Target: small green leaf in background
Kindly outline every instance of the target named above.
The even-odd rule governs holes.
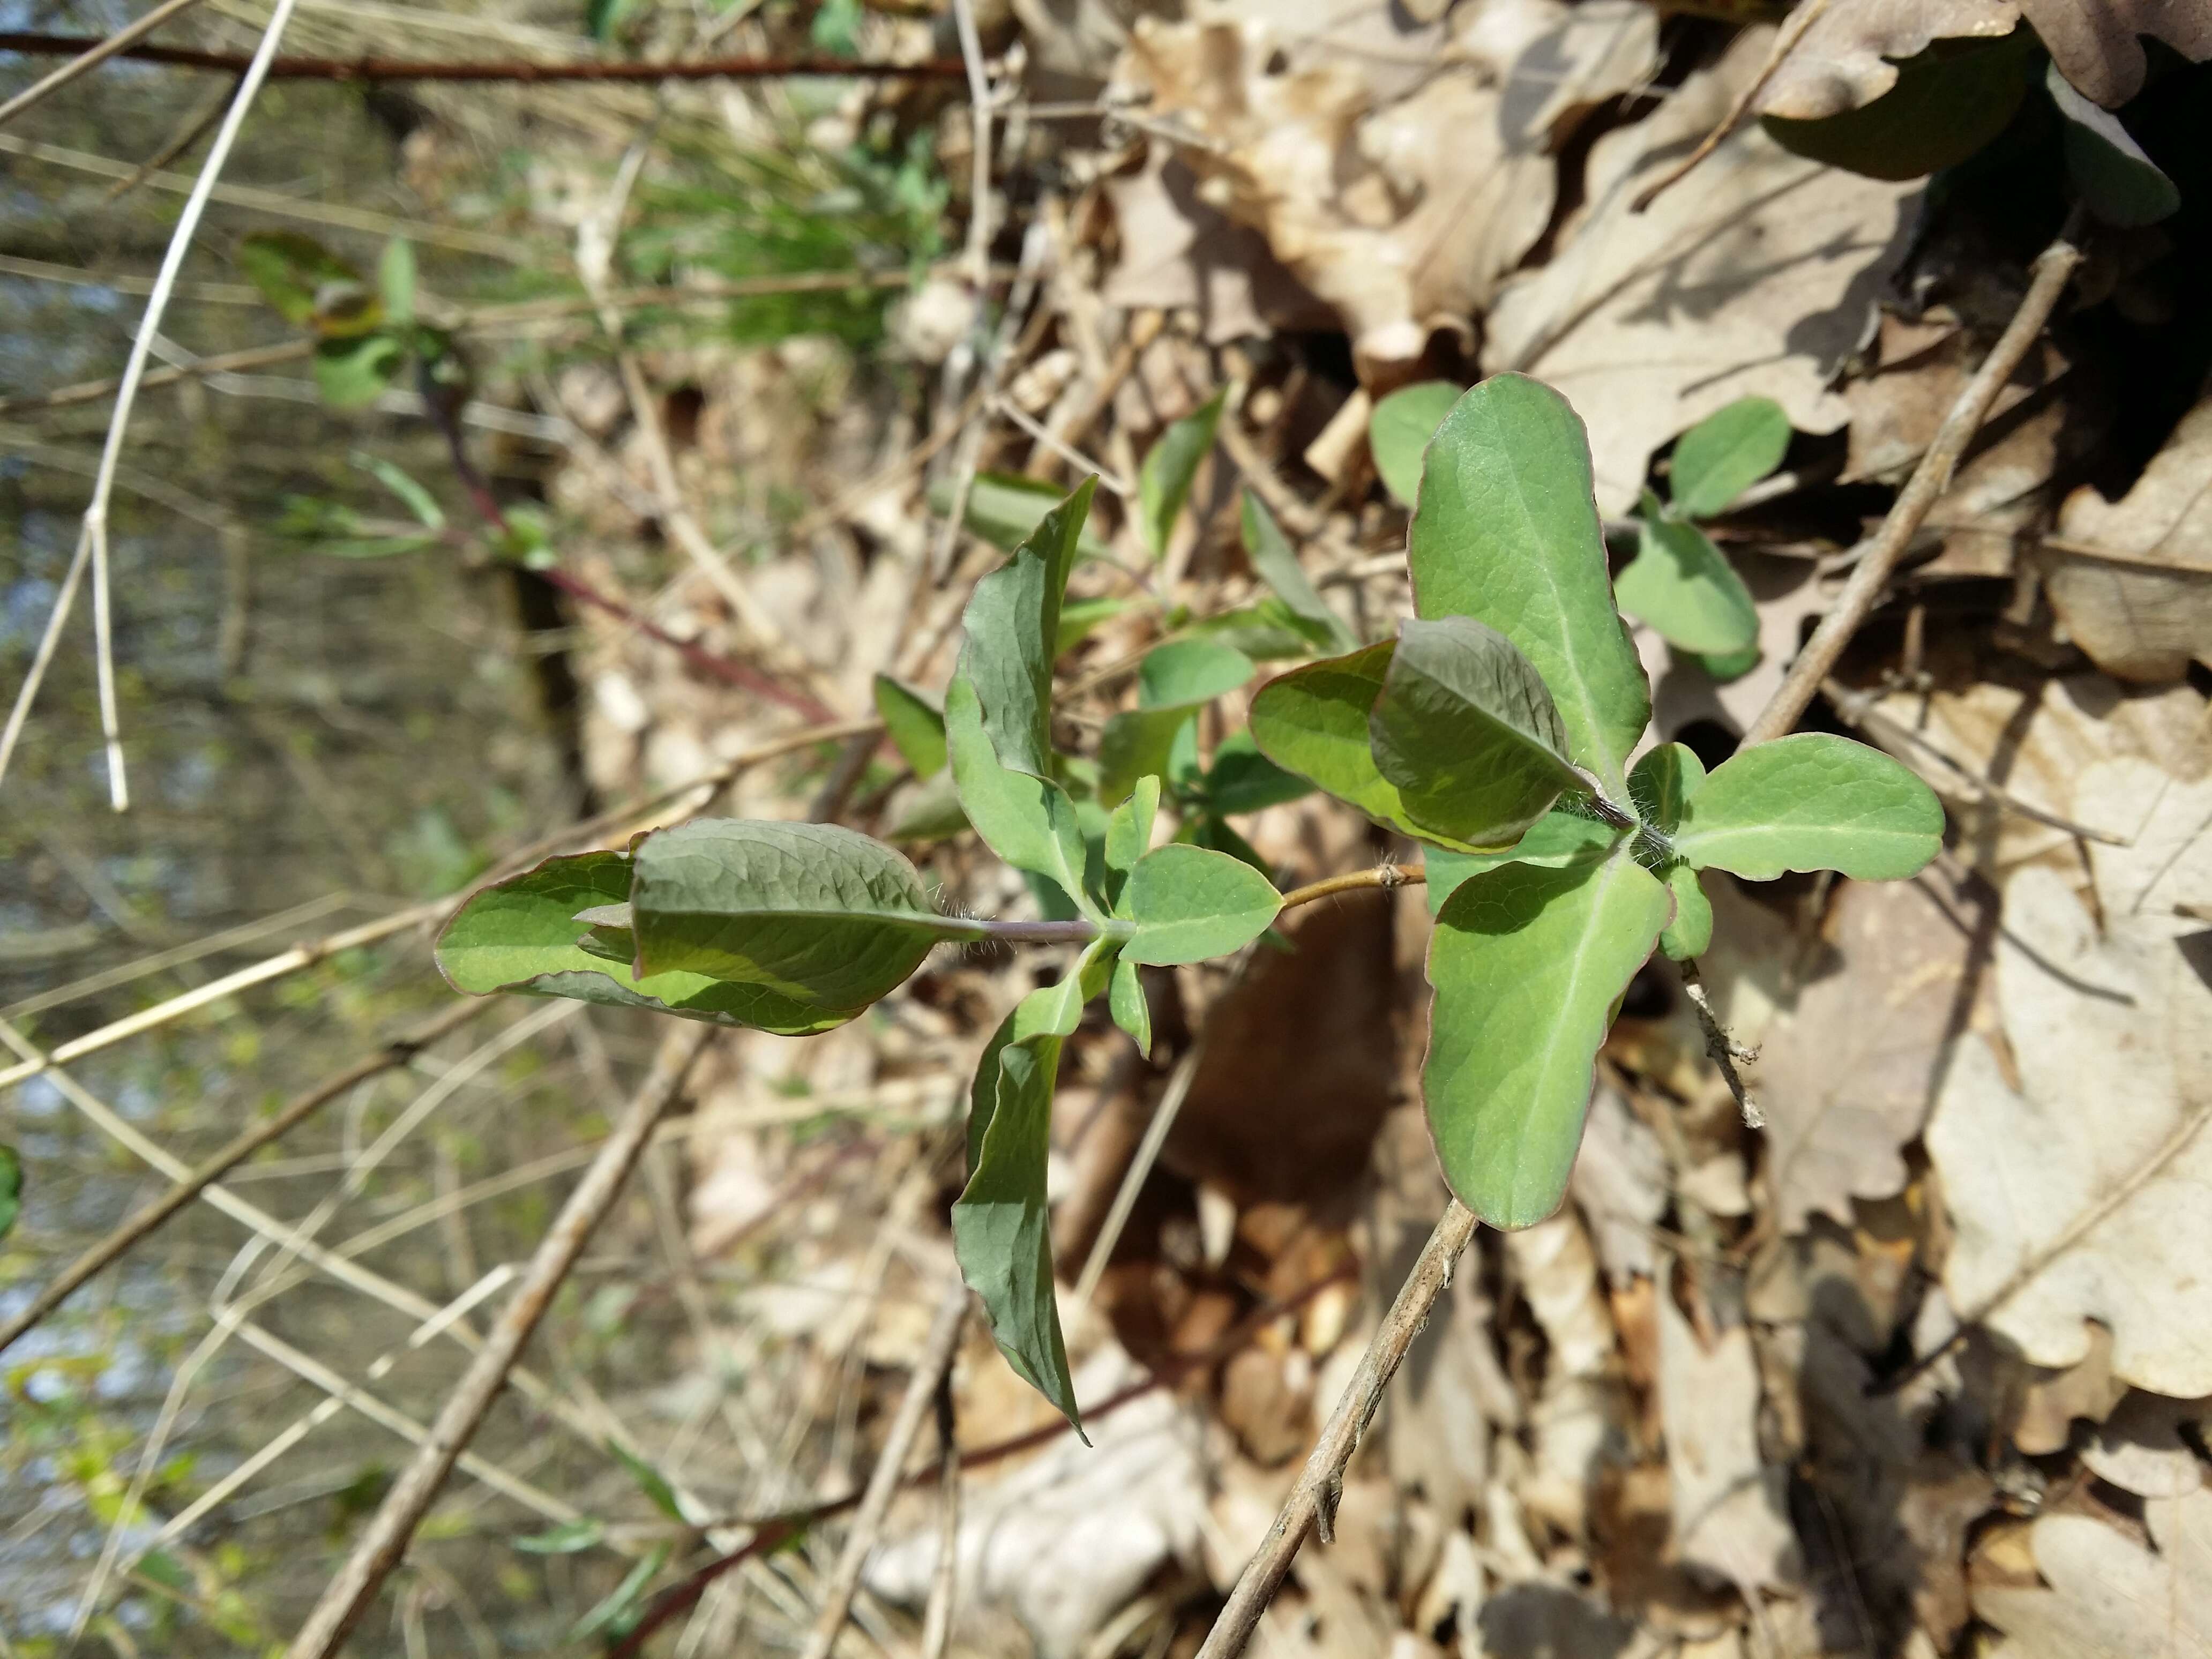
[[[2140,228],[2171,216],[2180,208],[2180,194],[2171,179],[2153,162],[2114,113],[2105,110],[2071,86],[2053,63],[2047,67],[2045,86],[2062,118],[2062,144],[2069,178],[2089,210],[2104,222],[2121,228]]]
[[[978,474],[972,483],[963,521],[967,529],[990,544],[1011,553],[1033,536],[1045,515],[1061,504],[1066,493],[1049,483],[1018,475],[988,472]],[[1105,543],[1086,526],[1079,532],[1075,556],[1079,559],[1103,558],[1110,553]],[[928,498],[931,510],[941,515],[951,512],[956,490],[952,482],[945,479],[932,486]]]
[[[1267,682],[1253,699],[1249,729],[1261,750],[1276,764],[1314,784],[1388,827],[1428,841],[1433,834],[1416,826],[1397,788],[1378,769],[1370,741],[1370,715],[1383,684],[1397,642],[1388,641],[1298,668]]]
[[[1282,599],[1269,592],[1249,605],[1193,620],[1185,625],[1185,637],[1213,641],[1237,648],[1258,661],[1310,658],[1318,653],[1341,651],[1357,643],[1347,629],[1343,632],[1297,613]]]
[[[1109,905],[1117,904],[1127,876],[1150,848],[1161,790],[1160,779],[1155,775],[1139,778],[1128,797],[1114,808],[1109,815],[1103,844],[1103,859],[1106,872],[1105,897]]]
[[[15,1224],[20,1213],[22,1174],[20,1156],[13,1146],[0,1143],[0,1238],[4,1238]]]
[[[599,1520],[588,1516],[580,1516],[539,1533],[515,1539],[514,1547],[527,1553],[554,1554],[573,1553],[597,1547],[605,1538],[605,1526]]]
[[[1141,1055],[1150,1058],[1152,1035],[1148,1000],[1145,994],[1138,964],[1125,958],[1117,961],[1113,970],[1109,994],[1109,1012],[1117,1026],[1131,1036]]]
[[[315,346],[311,363],[313,377],[323,399],[334,409],[358,408],[373,402],[388,388],[404,364],[405,352],[398,342],[385,333],[374,332],[360,336],[322,340]]]
[[[2032,29],[2016,27],[2006,37],[1989,41],[1947,39],[1896,64],[1897,80],[1887,92],[1863,106],[1814,119],[1762,116],[1763,128],[1778,143],[1797,155],[1876,179],[1901,181],[1936,173],[1965,161],[2002,133],[2021,105],[2039,50]]]
[[[1139,666],[1138,679],[1139,707],[1156,708],[1204,702],[1236,690],[1249,681],[1258,671],[1249,657],[1231,647],[1201,639],[1171,641],[1153,649]]]
[[[1302,798],[1314,791],[1312,783],[1279,767],[1261,751],[1249,728],[1240,728],[1217,745],[1211,767],[1203,781],[1203,796],[1211,811],[1225,816],[1242,816]]]
[[[562,997],[620,1006],[639,1006],[725,1025],[765,1030],[784,1035],[810,1035],[844,1023],[859,1011],[826,1011],[761,987],[721,982],[697,974],[672,973],[640,979],[632,974],[627,940],[609,940],[575,918],[582,912],[628,903],[633,868],[627,854],[602,851],[556,858],[471,895],[439,936],[434,954],[440,970],[456,989],[472,995],[501,992]]]
[[[921,691],[906,685],[889,675],[878,673],[873,682],[874,702],[888,737],[918,779],[928,780],[945,769],[947,757],[945,720],[941,706]]]
[[[392,325],[405,328],[414,322],[417,274],[416,259],[410,242],[402,237],[393,237],[386,245],[379,262],[378,289],[386,318]]]
[[[1243,492],[1241,525],[1243,547],[1256,574],[1293,613],[1326,632],[1325,647],[1340,652],[1352,649],[1359,643],[1350,628],[1326,602],[1306,574],[1289,540],[1258,496],[1248,488]]]
[[[1650,703],[1644,672],[1615,608],[1583,424],[1560,394],[1528,377],[1506,373],[1485,380],[1460,398],[1432,441],[1407,545],[1418,614],[1425,620],[1455,615],[1472,617],[1504,635],[1534,665],[1553,698],[1568,738],[1570,757],[1595,772],[1607,793],[1616,799],[1626,785],[1621,767],[1650,720]]]
[[[1727,653],[1691,653],[1709,677],[1718,684],[1727,684],[1741,678],[1758,666],[1763,657],[1762,648],[1754,643],[1738,652]]]
[[[1686,862],[1677,862],[1667,868],[1665,883],[1676,904],[1674,919],[1660,936],[1659,947],[1671,960],[1687,960],[1700,955],[1710,945],[1713,930],[1713,911],[1697,871]]]
[[[1137,863],[1126,884],[1116,912],[1136,928],[1121,949],[1123,961],[1164,966],[1200,962],[1236,951],[1266,931],[1280,910],[1281,896],[1267,878],[1235,856],[1177,842],[1152,851]]]
[[[1063,600],[1054,648],[1055,659],[1062,657],[1106,622],[1128,610],[1135,601],[1111,597]]]
[[[653,1466],[610,1439],[607,1443],[608,1450],[628,1471],[641,1490],[659,1510],[669,1518],[683,1524],[690,1523],[671,1483]]]
[[[978,937],[975,924],[941,915],[933,906],[912,864],[896,851],[854,830],[827,823],[696,820],[645,836],[633,854],[630,909],[638,969],[647,976],[673,971],[702,974],[718,981],[757,986],[807,1006],[856,1012],[880,1000],[911,975],[933,947],[947,939]]]
[[[1616,578],[1615,592],[1620,611],[1647,623],[1671,645],[1692,653],[1732,654],[1756,644],[1759,619],[1753,598],[1734,567],[1700,529],[1686,522],[1652,514],[1638,521],[1639,554]]]
[[[1785,872],[1830,869],[1861,880],[1897,879],[1914,875],[1940,850],[1945,813],[1931,789],[1911,771],[1881,751],[1831,733],[1800,733],[1743,750],[1714,770],[1690,795],[1674,848],[1694,867],[1720,867],[1751,880],[1771,880]]]
[[[580,1619],[564,1638],[571,1644],[603,1632],[617,1637],[633,1628],[641,1613],[644,1594],[672,1553],[672,1546],[662,1542],[636,1565],[613,1591]]]
[[[617,26],[635,9],[638,0],[586,0],[584,22],[586,33],[594,40],[604,43],[611,40]]]
[[[1171,423],[1146,455],[1139,469],[1139,524],[1146,543],[1156,561],[1164,557],[1175,522],[1188,499],[1198,467],[1212,446],[1225,398],[1225,387],[1190,415]]]
[[[1082,1432],[1054,1297],[1046,1184],[1052,1100],[1062,1044],[1079,1022],[1084,1005],[1111,972],[1102,941],[1063,981],[1030,992],[1008,1016],[987,1046],[971,1092],[968,1139],[969,1177],[951,1214],[956,1255],[964,1279],[981,1300],[999,1348],[1017,1373],[1047,1398]]]
[[[1670,499],[1675,514],[1702,520],[1721,513],[1752,484],[1768,476],[1780,465],[1792,436],[1790,421],[1779,404],[1761,396],[1737,399],[1697,424],[1680,438],[1674,452],[1669,477]]]
[[[1397,788],[1407,812],[1428,830],[1478,848],[1509,848],[1547,811],[1563,791],[1583,791],[1583,780],[1564,753],[1566,739],[1558,711],[1536,671],[1503,635],[1469,617],[1451,617],[1432,621],[1407,618],[1370,723],[1376,769]]]
[[[956,778],[950,770],[942,770],[902,793],[902,802],[896,817],[884,829],[884,838],[896,843],[928,843],[948,839],[973,827],[960,801]]]
[[[1553,1213],[1564,1198],[1594,1082],[1595,1058],[1620,998],[1670,919],[1673,905],[1665,887],[1632,858],[1619,851],[1602,861],[1551,869],[1520,863],[1504,865],[1462,883],[1437,918],[1427,972],[1435,991],[1430,1049],[1422,1076],[1425,1106],[1441,1164],[1453,1192],[1480,1218],[1501,1228],[1527,1227]]]
[[[444,529],[447,520],[435,499],[426,488],[392,462],[360,451],[349,457],[351,465],[374,477],[397,497],[425,528],[434,532]]]
[[[235,259],[240,271],[271,306],[289,322],[324,333],[356,332],[375,325],[377,316],[361,317],[371,298],[357,270],[312,237],[293,231],[270,230],[250,233],[241,240]]]
[[[1629,803],[1643,822],[1666,836],[1671,836],[1680,829],[1687,799],[1705,776],[1705,768],[1695,753],[1683,744],[1661,744],[1638,760],[1628,778]]]
[[[1425,448],[1463,391],[1450,382],[1430,381],[1407,386],[1389,394],[1377,402],[1370,417],[1370,451],[1377,471],[1390,495],[1409,508],[1415,504]]]
[[[1472,877],[1510,863],[1523,863],[1556,869],[1597,860],[1610,853],[1621,839],[1622,831],[1602,820],[1574,810],[1571,805],[1553,807],[1511,848],[1499,852],[1470,853],[1432,846],[1425,851],[1425,891],[1430,915],[1437,915],[1454,890]]]

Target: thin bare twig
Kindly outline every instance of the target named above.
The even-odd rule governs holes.
[[[918,1659],[945,1659],[949,1645],[957,1595],[960,1503],[960,1455],[951,1370],[949,1366],[939,1379],[934,1399],[938,1451],[939,1549],[936,1574],[925,1610]]]
[[[1706,1054],[1720,1072],[1737,1106],[1746,1127],[1762,1130],[1767,1121],[1755,1097],[1748,1091],[1736,1067],[1756,1062],[1759,1050],[1740,1043],[1727,1030],[1716,1012],[1694,958],[1680,958],[1676,965],[1686,994],[1697,1015],[1705,1037]]]
[[[946,1291],[878,1458],[843,1550],[829,1580],[824,1603],[804,1653],[804,1659],[828,1659],[845,1624],[864,1566],[901,1481],[902,1470],[933,1396],[950,1373],[967,1314],[970,1295],[964,1282],[957,1282]]]
[[[1631,210],[1640,215],[1656,198],[1705,161],[1742,124],[1780,66],[1826,9],[1830,0],[1807,0],[1790,17],[1778,33],[1765,64],[1753,82],[1743,89],[1723,118],[1686,156],[1639,193],[1632,202]]]
[[[0,105],[0,125],[7,122],[118,53],[125,53],[149,33],[197,3],[198,0],[164,0],[148,12],[106,38],[55,38],[50,47],[36,48],[0,46],[0,50],[65,52],[76,53],[74,59]]]
[[[1874,609],[1923,520],[1950,483],[1954,469],[2002,387],[2045,326],[2084,256],[2079,243],[2082,216],[2077,208],[2057,238],[2038,256],[2027,289],[2012,319],[1981,366],[1961,391],[1923,456],[1841,592],[1742,741],[1746,748],[1790,732],[1832,672],[1852,635]]]
[[[295,1098],[272,1118],[241,1133],[193,1168],[186,1178],[172,1185],[160,1198],[141,1208],[64,1268],[20,1314],[0,1327],[0,1353],[50,1315],[76,1290],[187,1206],[201,1191],[249,1157],[301,1123],[327,1103],[380,1073],[410,1063],[421,1052],[490,1007],[489,1000],[459,1002],[419,1030],[392,1040],[380,1049]]]
[[[326,1659],[340,1647],[403,1554],[441,1487],[497,1397],[526,1343],[592,1234],[613,1205],[658,1121],[677,1097],[690,1067],[714,1033],[704,1026],[672,1032],[664,1040],[654,1066],[533,1255],[522,1281],[432,1426],[428,1437],[395,1483],[349,1557],[288,1650],[288,1659]]]

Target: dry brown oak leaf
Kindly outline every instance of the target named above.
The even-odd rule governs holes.
[[[2145,1521],[2154,1553],[2117,1528],[2086,1515],[2048,1515],[2034,1522],[2030,1540],[2036,1567],[2047,1587],[1984,1587],[1974,1594],[1975,1613],[2002,1632],[2002,1638],[1979,1650],[1988,1659],[2203,1659],[2212,1653],[2212,1492],[2200,1491],[2179,1498],[2153,1499],[2145,1505]]]

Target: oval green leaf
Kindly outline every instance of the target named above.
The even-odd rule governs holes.
[[[634,853],[630,907],[640,975],[683,971],[766,988],[806,1006],[855,1012],[881,999],[908,978],[939,942],[979,936],[975,924],[938,914],[913,866],[895,850],[854,831],[830,824],[701,819],[645,836]]]
[[[1154,559],[1164,557],[1175,521],[1188,499],[1198,466],[1212,447],[1225,396],[1225,387],[1190,415],[1171,423],[1147,453],[1139,468],[1139,526]]]
[[[942,708],[920,691],[888,675],[878,673],[873,680],[873,698],[888,737],[918,779],[928,780],[944,769],[948,757]]]
[[[1753,598],[1732,565],[1701,530],[1680,520],[1653,516],[1640,521],[1640,552],[1615,580],[1615,593],[1620,611],[1647,623],[1671,645],[1692,653],[1729,655],[1756,645],[1759,619]]]
[[[1791,439],[1791,424],[1780,404],[1769,398],[1747,397],[1729,404],[1693,427],[1676,442],[1669,474],[1670,497],[1676,514],[1700,520],[1722,512],[1752,484],[1769,475],[1780,463]]]
[[[1660,936],[1660,950],[1671,959],[1679,961],[1693,958],[1703,952],[1711,941],[1714,921],[1712,908],[1695,869],[1686,863],[1677,862],[1668,868],[1664,880],[1675,904],[1674,919]]]
[[[1718,867],[1754,881],[1772,879],[1786,872],[1830,869],[1859,879],[1894,879],[1911,876],[1926,866],[1940,848],[1945,814],[1934,793],[1909,769],[1878,750],[1833,734],[1802,732],[1741,751],[1711,773],[1690,795],[1674,846],[1678,854],[1697,868]]]
[[[1146,708],[1202,703],[1244,685],[1258,671],[1249,656],[1231,646],[1206,640],[1182,640],[1163,644],[1148,653],[1139,667],[1139,705]]]
[[[1437,837],[1415,824],[1395,786],[1378,769],[1370,744],[1370,717],[1384,683],[1396,641],[1383,641],[1361,650],[1301,667],[1267,683],[1254,697],[1249,728],[1259,747],[1275,763],[1351,805],[1382,825],[1430,842]]]
[[[1547,812],[1512,848],[1498,852],[1464,853],[1431,846],[1425,855],[1426,899],[1431,915],[1436,915],[1458,886],[1474,876],[1510,863],[1525,863],[1554,868],[1599,860],[1612,851],[1623,834],[1617,827],[1574,809],[1580,802],[1571,802]]]
[[[1660,882],[1628,856],[1619,853],[1601,861],[1551,869],[1516,862],[1463,882],[1438,915],[1427,970],[1435,994],[1423,1084],[1427,1115],[1446,1179],[1463,1203],[1482,1219],[1501,1228],[1528,1227],[1554,1212],[1565,1195],[1593,1085],[1595,1057],[1619,1000],[1672,916],[1672,902]]]
[[[948,757],[960,806],[985,843],[1007,864],[1057,884],[1072,902],[1084,898],[1085,840],[1073,801],[1058,782],[1002,765],[985,728],[975,690],[964,674],[956,674],[947,690],[945,713]]]
[[[1203,793],[1207,805],[1217,815],[1243,815],[1299,799],[1313,792],[1314,786],[1304,778],[1285,770],[1262,753],[1248,727],[1231,733],[1216,747],[1212,763],[1203,781]]]
[[[1627,779],[1630,804],[1641,821],[1664,836],[1672,836],[1680,828],[1687,799],[1705,776],[1705,768],[1695,753],[1681,743],[1660,744],[1638,759]]]
[[[980,471],[973,481],[963,522],[967,530],[999,549],[1012,553],[1035,534],[1045,515],[1061,503],[1065,493],[1051,483],[1013,474]],[[1111,549],[1087,526],[1078,534],[1078,559],[1109,557]],[[954,482],[948,479],[932,485],[927,500],[932,512],[942,515],[951,513],[955,494]]]
[[[1050,777],[1051,670],[1056,655],[1060,607],[1097,480],[1087,478],[1058,506],[1046,514],[1006,563],[981,580],[963,614],[965,639],[957,672],[972,684],[985,732],[1001,765],[1038,778]]]
[[[1152,850],[1136,863],[1123,890],[1117,912],[1135,929],[1121,949],[1122,961],[1162,966],[1195,963],[1232,953],[1264,933],[1280,911],[1281,896],[1264,875],[1231,854],[1177,842]]]
[[[1607,794],[1617,799],[1626,786],[1621,767],[1650,719],[1649,690],[1643,669],[1615,607],[1597,510],[1587,436],[1580,419],[1557,392],[1524,376],[1507,373],[1482,382],[1459,398],[1431,442],[1407,544],[1419,615],[1425,620],[1455,615],[1475,617],[1505,635],[1534,665],[1557,704],[1571,758],[1594,771]]]
[[[1248,488],[1243,494],[1241,523],[1243,547],[1255,570],[1291,612],[1319,631],[1326,648],[1346,652],[1359,643],[1348,625],[1327,604],[1304,570],[1288,539],[1259,497]]]
[[[1477,848],[1510,848],[1543,815],[1562,793],[1587,787],[1563,752],[1566,739],[1558,711],[1536,671],[1502,634],[1468,617],[1451,617],[1432,621],[1407,618],[1370,720],[1370,741],[1377,770],[1396,787],[1407,813],[1430,831]]]
[[[1462,393],[1460,386],[1446,381],[1426,381],[1407,386],[1377,401],[1370,417],[1370,453],[1386,489],[1399,501],[1409,507],[1414,506],[1422,474],[1424,452]]]
[[[2045,85],[2062,118],[2062,145],[2070,180],[2092,213],[2106,222],[2123,228],[2141,228],[2172,216],[2180,208],[2180,195],[2172,179],[2155,164],[2118,118],[2077,91],[2053,64],[2047,66]]]

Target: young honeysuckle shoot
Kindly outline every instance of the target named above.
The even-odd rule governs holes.
[[[1231,956],[1267,932],[1283,903],[1267,871],[1225,819],[1321,787],[1428,848],[1433,1005],[1423,1092],[1445,1176],[1474,1212],[1502,1227],[1532,1224],[1559,1205],[1578,1143],[1599,1049],[1631,978],[1656,949],[1692,957],[1712,931],[1698,871],[1718,868],[1752,881],[1816,868],[1875,880],[1911,875],[1939,847],[1943,816],[1927,787],[1887,757],[1833,735],[1794,736],[1740,753],[1708,774],[1686,747],[1645,744],[1650,690],[1614,599],[1582,423],[1556,392],[1509,374],[1455,397],[1421,457],[1408,550],[1416,609],[1389,640],[1363,646],[1298,569],[1287,542],[1255,500],[1243,503],[1247,550],[1279,606],[1220,630],[1180,625],[1140,663],[1135,705],[1109,719],[1092,756],[1056,753],[1051,700],[1095,479],[1045,509],[966,606],[964,645],[943,700],[885,678],[875,688],[885,732],[938,809],[1028,877],[1043,921],[945,915],[903,854],[848,829],[811,823],[702,820],[645,834],[626,848],[556,859],[472,896],[440,939],[440,964],[459,988],[575,997],[796,1036],[853,1020],[917,972],[937,945],[988,939],[1068,951],[1060,977],[1019,1000],[990,1039],[969,1093],[966,1182],[951,1216],[956,1255],[1011,1365],[1073,1420],[1078,1417],[1054,1292],[1045,1183],[1052,1095],[1061,1050],[1093,1000],[1147,1051],[1152,1022],[1138,969]],[[1677,503],[1725,503],[1770,462],[1765,447],[1692,434],[1676,453]],[[1250,726],[1200,752],[1199,714],[1256,678],[1254,651],[1299,657],[1321,645],[1344,649],[1279,673],[1253,696]],[[1157,549],[1211,436],[1218,404],[1203,409],[1150,475]]]

